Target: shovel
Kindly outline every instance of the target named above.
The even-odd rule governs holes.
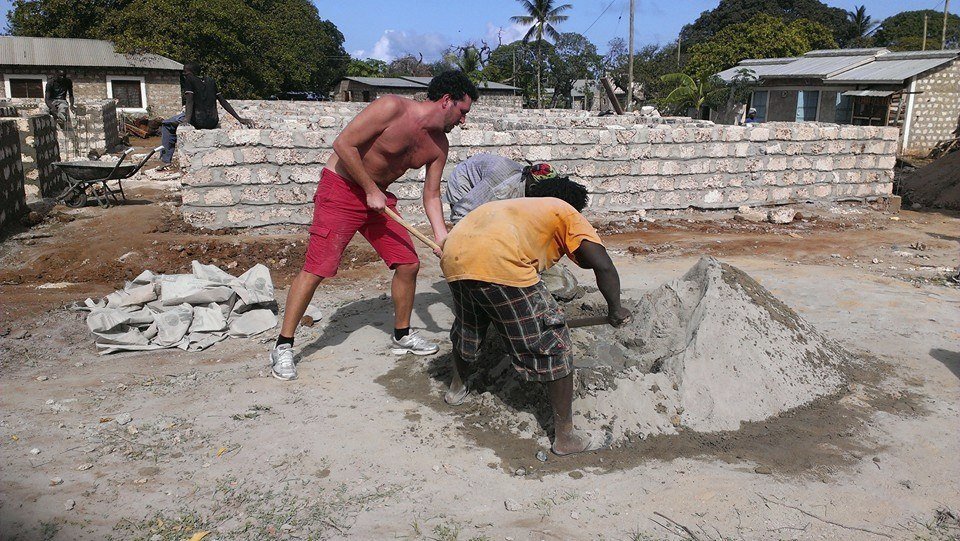
[[[412,226],[401,217],[388,207],[385,207],[384,210],[387,215],[424,243],[433,250],[437,252],[442,252],[440,246]]]
[[[568,328],[576,328],[609,324],[609,319],[605,316],[589,316],[591,317],[586,317],[571,319],[566,322]]]

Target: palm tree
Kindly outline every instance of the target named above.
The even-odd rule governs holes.
[[[569,3],[554,7],[554,0],[518,0],[528,14],[511,17],[511,21],[523,25],[532,25],[523,38],[524,43],[528,43],[535,38],[537,45],[537,102],[538,108],[542,107],[541,83],[542,79],[542,43],[545,35],[555,40],[559,39],[560,34],[554,26],[566,20],[568,16],[561,14],[573,7]]]
[[[715,77],[707,77],[696,80],[685,73],[672,73],[661,76],[661,81],[675,88],[661,101],[665,104],[674,106],[678,109],[691,108],[696,110],[695,118],[699,118],[700,109],[705,105],[715,105],[728,91]]]
[[[847,18],[852,26],[852,35],[849,43],[860,46],[865,44],[869,35],[873,33],[880,25],[880,23],[873,21],[872,17],[866,14],[865,9],[865,5],[861,6],[855,6],[855,11],[847,12]]]

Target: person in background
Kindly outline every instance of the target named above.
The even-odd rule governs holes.
[[[183,68],[182,89],[184,112],[167,119],[161,125],[161,143],[163,147],[160,158],[164,165],[156,169],[156,171],[166,171],[172,169],[172,160],[177,140],[176,132],[179,125],[188,124],[197,129],[216,129],[219,125],[218,104],[246,128],[254,128],[254,121],[240,117],[219,91],[216,81],[211,77],[203,77],[198,63],[186,63]]]

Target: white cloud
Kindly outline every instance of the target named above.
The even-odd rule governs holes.
[[[508,27],[497,26],[490,22],[486,24],[487,31],[486,36],[487,43],[494,49],[497,43],[508,44],[523,38],[529,27],[528,25],[522,25],[518,23],[511,23]]]
[[[443,53],[450,45],[450,41],[439,33],[432,33],[422,34],[400,30],[386,30],[374,45],[368,56],[377,59],[389,62],[399,57],[409,54],[416,56],[423,54],[424,61],[433,61],[441,58]]]

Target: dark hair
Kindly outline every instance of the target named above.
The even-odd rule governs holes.
[[[190,71],[194,75],[200,77],[201,73],[200,65],[195,62],[189,62],[184,64],[184,69]]]
[[[429,84],[427,92],[428,99],[432,101],[438,101],[445,95],[449,95],[453,100],[458,101],[463,99],[465,95],[469,95],[474,102],[480,97],[477,89],[473,82],[462,72],[457,70],[448,70],[434,77]]]
[[[586,187],[576,182],[572,181],[566,176],[543,180],[529,187],[527,191],[527,197],[552,197],[560,199],[568,203],[579,212],[583,210],[587,205],[588,200]]]

